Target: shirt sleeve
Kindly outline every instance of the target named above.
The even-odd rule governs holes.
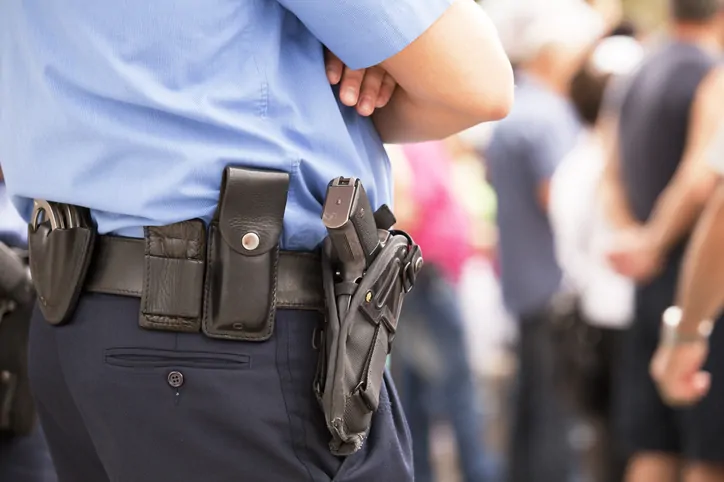
[[[297,16],[316,37],[348,66],[353,69],[366,68],[379,63],[393,56],[411,43],[429,28],[447,9],[454,0],[278,0],[281,5]]]

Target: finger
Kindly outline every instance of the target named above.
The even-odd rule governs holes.
[[[711,377],[710,373],[702,371],[696,374],[693,380],[692,386],[694,393],[697,398],[701,398],[705,396],[709,391],[711,384]]]
[[[665,376],[662,386],[662,397],[667,404],[673,407],[683,407],[690,406],[700,401],[709,391],[711,384],[711,377],[709,373],[701,371],[683,379],[677,377],[673,375],[669,376]]]
[[[378,97],[385,75],[385,71],[378,67],[371,67],[365,73],[364,78],[360,93],[357,109],[358,113],[363,116],[370,116],[374,111]]]
[[[379,108],[384,107],[389,102],[392,97],[397,86],[397,83],[393,77],[388,74],[386,74],[383,79],[381,88],[378,96],[377,101],[376,107]]]
[[[343,104],[351,107],[356,105],[358,103],[360,91],[366,71],[365,69],[357,70],[352,70],[346,67],[342,75],[340,90],[340,98]]]
[[[342,77],[344,69],[344,65],[340,59],[329,50],[325,49],[325,63],[327,76],[329,81],[331,85],[335,85],[339,83]]]

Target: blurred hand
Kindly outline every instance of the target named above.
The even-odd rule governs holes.
[[[670,406],[686,406],[694,404],[701,400],[708,392],[710,387],[710,374],[701,370],[708,355],[708,342],[702,341],[682,343],[671,345],[660,345],[652,361],[650,370],[652,377],[656,383],[663,400]]]
[[[652,237],[643,227],[635,227],[623,231],[616,235],[611,248],[607,253],[608,261],[616,272],[639,282],[646,282],[658,274],[662,268],[664,255]]]
[[[378,108],[384,107],[390,100],[397,85],[396,81],[380,66],[376,66],[365,69],[355,70],[350,69],[343,64],[341,60],[328,50],[325,50],[325,59],[327,76],[330,84],[335,85],[340,84],[340,99],[344,105],[355,107],[358,113],[363,116],[369,116]]]

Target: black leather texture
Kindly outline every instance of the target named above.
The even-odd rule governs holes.
[[[126,238],[109,236],[99,236],[96,248],[96,255],[88,275],[85,289],[90,292],[136,297],[141,297],[144,285],[145,251],[145,241],[141,239]],[[322,290],[321,260],[319,254],[310,252],[301,252],[281,251],[278,264],[277,292],[276,303],[277,309],[290,309],[323,311],[325,306]]]
[[[145,243],[142,300],[139,325],[144,328],[182,332],[198,332],[201,326],[206,246],[206,229],[202,220],[192,220],[161,227],[145,227]]]
[[[47,221],[29,229],[28,238],[32,278],[37,292],[38,304],[46,320],[52,324],[63,324],[71,317],[83,285],[92,258],[96,235],[95,229],[91,227],[76,227],[68,229],[52,229]]]
[[[281,234],[289,184],[288,173],[227,167],[222,182],[220,202],[215,217],[210,226],[204,318],[202,329],[208,337],[253,341],[263,341],[272,336],[277,302],[279,259],[279,241]]]

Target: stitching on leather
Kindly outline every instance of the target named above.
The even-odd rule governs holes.
[[[211,263],[215,256],[215,244],[216,237],[220,235],[217,231],[217,225],[212,222],[210,229],[209,242],[207,248],[206,271],[204,278],[203,316],[202,324],[204,333],[209,334],[209,308],[210,304],[209,299],[211,279],[210,278],[212,269],[211,268]]]
[[[142,289],[143,305],[142,314],[143,318],[147,317],[146,312],[148,312],[148,291],[150,288],[150,266],[149,257],[152,243],[154,238],[151,234],[151,230],[145,227],[145,234],[147,238],[145,241],[144,256],[144,285]]]
[[[276,245],[275,260],[273,267],[274,276],[273,276],[272,299],[271,304],[268,309],[267,324],[267,329],[263,336],[270,337],[274,330],[276,309],[277,297],[278,277],[279,273],[278,272],[280,253],[279,244]]]
[[[94,291],[103,292],[110,294],[118,294],[129,295],[140,296],[143,292],[136,290],[129,290],[121,288],[107,288],[102,286],[98,286]]]
[[[147,320],[152,324],[169,327],[190,328],[194,328],[194,319],[187,319],[179,317],[173,317],[154,315],[144,315]]]

